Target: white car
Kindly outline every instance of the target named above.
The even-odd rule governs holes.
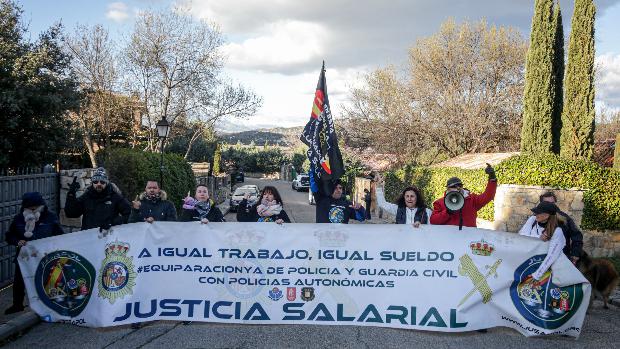
[[[302,174],[297,176],[292,182],[292,189],[297,191],[304,190],[308,190],[310,187],[310,179],[308,175]]]
[[[258,186],[254,185],[246,185],[236,188],[230,199],[230,211],[236,211],[239,204],[242,201],[245,194],[248,193],[250,194],[249,203],[255,203],[258,199],[260,192]]]

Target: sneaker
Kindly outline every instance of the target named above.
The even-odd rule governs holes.
[[[4,313],[6,315],[7,315],[23,311],[25,306],[13,305],[12,306],[6,309]]]
[[[193,322],[191,321],[183,321],[182,324],[185,325],[189,325]]]

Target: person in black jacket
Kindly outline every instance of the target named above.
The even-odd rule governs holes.
[[[154,221],[177,221],[177,214],[173,203],[167,200],[167,193],[159,188],[158,182],[154,180],[149,180],[145,188],[145,192],[139,195],[132,203],[132,208],[128,223],[143,222],[151,223]]]
[[[334,184],[334,189],[331,196],[325,196],[318,194],[320,193],[315,194],[316,208],[316,223],[340,223],[347,224],[351,218],[361,221],[365,220],[365,208],[358,203],[354,205],[343,195],[344,191],[343,187],[339,180]]]
[[[278,224],[287,223],[291,223],[290,219],[286,212],[283,208],[284,204],[278,191],[274,186],[265,186],[262,191],[258,201],[254,204],[249,204],[248,201],[250,194],[246,193],[243,199],[240,203],[237,212],[237,221],[242,222],[274,222]]]
[[[68,218],[77,218],[82,216],[82,230],[99,227],[101,231],[107,232],[111,226],[125,224],[131,212],[131,207],[128,201],[122,196],[120,191],[117,186],[109,182],[108,178],[104,169],[100,167],[95,172],[91,180],[91,186],[77,199],[75,194],[80,187],[75,178],[69,189],[65,206],[65,213]]]
[[[17,246],[16,256],[14,260],[15,266],[15,270],[13,288],[13,304],[9,308],[5,310],[5,314],[10,314],[22,311],[24,310],[25,287],[20,268],[17,262],[17,257],[20,253],[22,248],[29,241],[60,235],[64,233],[60,225],[58,217],[54,212],[50,211],[40,193],[36,192],[28,192],[23,195],[20,213],[15,216],[6,234],[6,242],[10,245]]]
[[[189,197],[189,196],[184,199],[184,203],[181,215],[180,216],[179,221],[199,221],[204,224],[211,222],[225,222],[224,217],[221,211],[216,207],[214,202],[210,198],[208,188],[204,185],[197,185],[195,192],[195,198]]]
[[[368,189],[364,189],[364,193],[365,209],[365,219],[367,220],[371,220],[371,209],[372,197],[370,192]]]
[[[563,250],[564,253],[575,265],[582,253],[583,247],[583,235],[572,218],[562,211],[558,210],[557,214],[563,217],[567,221],[563,228],[566,244]],[[547,201],[556,204],[557,202],[557,197],[553,192],[549,191],[540,196],[540,202]]]

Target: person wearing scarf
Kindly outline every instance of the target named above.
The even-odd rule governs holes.
[[[24,310],[25,287],[17,259],[20,255],[21,249],[24,246],[30,241],[63,234],[64,232],[59,222],[58,216],[54,212],[49,211],[41,194],[37,192],[28,192],[23,195],[20,213],[15,216],[6,234],[6,242],[10,245],[17,246],[16,256],[14,260],[15,266],[13,289],[13,304],[9,308],[5,310],[5,314],[10,314],[22,311]]]
[[[187,222],[190,221],[199,221],[203,224],[206,224],[210,222],[225,222],[224,217],[220,209],[216,207],[214,202],[210,198],[208,188],[204,185],[197,185],[194,198],[188,195],[183,201],[182,212],[179,218],[179,221]]]
[[[278,224],[287,223],[291,222],[287,214],[283,209],[283,203],[280,195],[276,188],[272,186],[265,186],[257,203],[255,204],[249,204],[248,200],[249,194],[246,195],[239,205],[237,212],[237,221],[242,222],[274,222]]]
[[[154,180],[148,180],[144,192],[137,197],[135,201],[132,202],[132,210],[129,219],[129,223],[142,222],[152,223],[154,221],[177,221],[177,214],[173,203],[167,200],[167,193],[159,188],[158,182]]]

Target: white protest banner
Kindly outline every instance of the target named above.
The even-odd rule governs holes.
[[[374,225],[242,223],[189,223],[157,222],[152,224],[138,223],[114,227],[110,235],[99,239],[96,229],[30,242],[18,256],[32,309],[46,321],[71,323],[91,327],[112,326],[152,320],[172,320],[259,324],[309,324],[374,326],[452,332],[459,332],[501,326],[511,327],[526,335],[563,334],[577,337],[580,333],[590,295],[590,285],[565,256],[561,256],[539,282],[529,278],[545,257],[548,245],[540,240],[502,232],[445,226]]]

